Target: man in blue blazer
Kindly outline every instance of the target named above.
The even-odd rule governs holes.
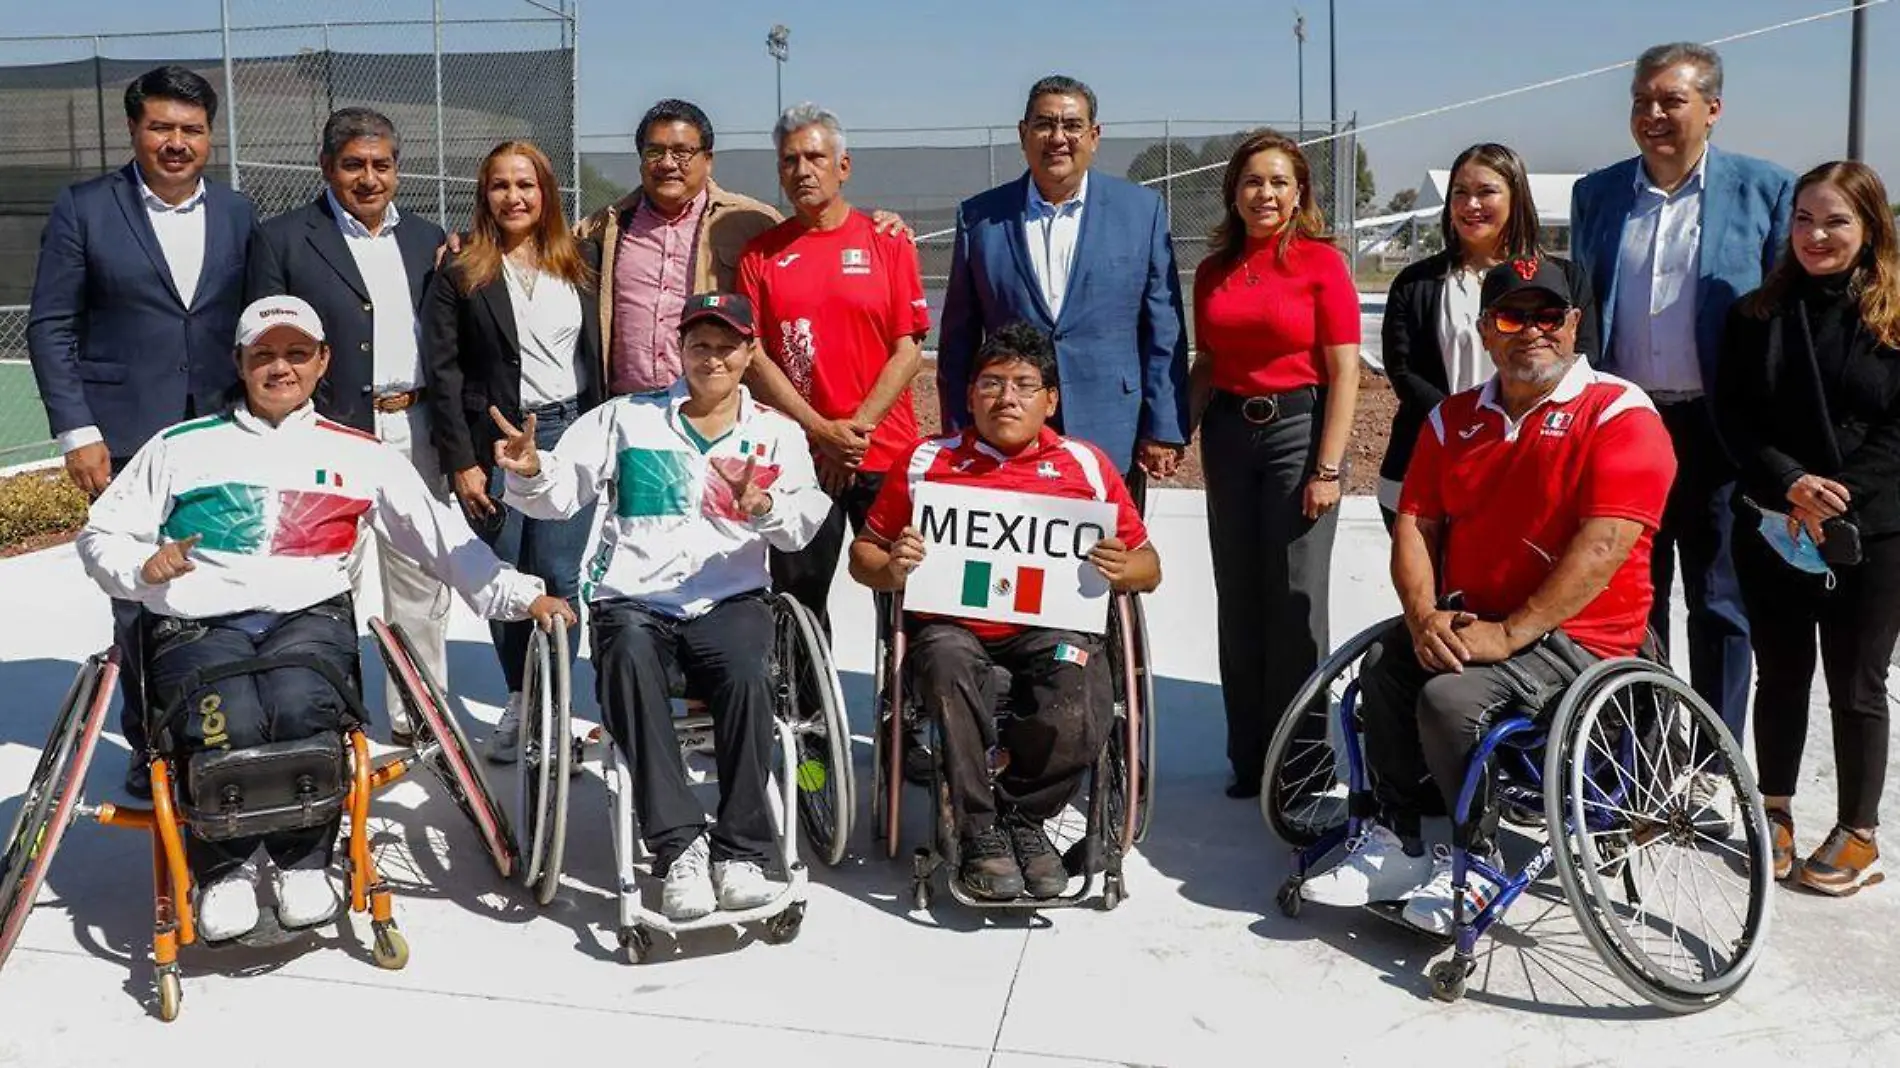
[[[1673,438],[1679,469],[1655,543],[1652,563],[1656,597],[1651,626],[1666,641],[1669,634],[1669,594],[1679,553],[1688,608],[1689,667],[1692,683],[1740,740],[1746,719],[1750,653],[1747,623],[1731,561],[1729,497],[1735,470],[1716,432],[1709,400],[1728,310],[1738,297],[1756,288],[1787,241],[1794,177],[1789,171],[1769,162],[1722,151],[1709,144],[1709,134],[1722,112],[1722,69],[1719,54],[1703,46],[1679,42],[1651,47],[1638,60],[1632,86],[1631,130],[1641,155],[1585,176],[1573,188],[1571,215],[1573,256],[1589,272],[1602,309],[1600,366],[1648,390]]]
[[[1101,137],[1094,91],[1075,79],[1051,75],[1032,86],[1018,132],[1029,170],[1023,177],[968,199],[959,208],[952,264],[942,312],[937,374],[945,429],[968,427],[967,387],[972,357],[986,335],[1013,321],[1025,321],[1053,336],[1062,382],[1062,406],[1053,422],[1062,433],[1092,442],[1123,468],[1139,501],[1141,474],[1162,478],[1172,474],[1187,443],[1186,342],[1181,291],[1164,202],[1153,190],[1088,169]]]
[[[129,85],[123,97],[135,160],[115,171],[70,187],[58,195],[42,235],[29,316],[28,348],[43,403],[72,481],[93,498],[153,434],[175,423],[219,408],[225,390],[236,383],[235,334],[243,302],[243,268],[257,213],[248,198],[201,176],[209,159],[218,96],[206,80],[183,67],[165,66],[146,73]],[[115,639],[122,651],[122,727],[133,754],[125,785],[134,796],[149,796],[138,650],[132,630],[139,616],[136,602],[114,602]]]

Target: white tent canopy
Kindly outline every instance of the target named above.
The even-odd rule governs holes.
[[[1567,227],[1569,223],[1569,211],[1572,185],[1583,176],[1578,174],[1549,174],[1531,173],[1529,177],[1532,199],[1536,206],[1540,225],[1547,227]],[[1419,186],[1418,210],[1436,214],[1446,202],[1452,184],[1449,170],[1429,170],[1424,181]]]

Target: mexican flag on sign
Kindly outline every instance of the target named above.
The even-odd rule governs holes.
[[[961,605],[972,608],[984,608],[1008,606],[1011,611],[1023,614],[1038,614],[1042,611],[1045,571],[1041,567],[1007,566],[997,567],[986,561],[966,560],[963,566]]]

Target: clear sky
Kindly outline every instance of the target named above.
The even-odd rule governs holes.
[[[705,106],[720,131],[762,131],[771,121],[775,86],[763,36],[775,21],[792,27],[785,99],[814,99],[840,112],[849,127],[1004,125],[1019,117],[1023,92],[1034,77],[1057,70],[1080,76],[1099,92],[1104,120],[1223,120],[1229,127],[1292,119],[1295,109],[1294,5],[1283,0],[1097,0],[1062,6],[982,0],[916,4],[869,0],[739,0],[667,5],[629,0],[582,0],[582,133],[624,136],[647,104],[660,96],[684,96]],[[1339,111],[1367,123],[1628,59],[1649,44],[1672,39],[1707,40],[1846,5],[1838,0],[1338,0]],[[1475,140],[1505,140],[1543,172],[1589,169],[1633,152],[1625,121],[1627,74],[1619,72],[1370,133],[1364,137],[1383,200]],[[1849,18],[1841,17],[1724,46],[1728,85],[1717,142],[1800,169],[1845,153]],[[64,4],[5,0],[9,35],[217,26],[218,0],[90,0]],[[1867,157],[1900,190],[1900,66],[1880,60],[1900,54],[1900,2],[1870,10]],[[374,13],[428,16],[429,0],[230,0],[237,18],[253,22],[347,19]],[[1309,118],[1323,118],[1328,108],[1326,3],[1307,0],[1306,107]],[[521,0],[443,0],[449,14],[522,11]],[[0,63],[71,57],[16,44],[0,46]],[[163,54],[163,42],[151,42],[131,54]],[[972,135],[938,134],[931,141],[950,144]],[[610,137],[583,147],[623,148]]]

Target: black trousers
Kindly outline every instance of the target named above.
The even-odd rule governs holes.
[[[1467,665],[1462,673],[1430,673],[1418,662],[1408,630],[1398,625],[1368,651],[1361,667],[1360,682],[1367,760],[1385,821],[1403,838],[1418,839],[1422,816],[1454,813],[1464,777],[1479,741],[1500,715],[1547,712],[1579,673],[1578,666],[1589,654],[1571,645],[1573,661],[1558,655],[1544,642],[1493,665]],[[1482,852],[1490,849],[1496,826],[1488,779],[1471,816],[1453,829],[1455,841]]]
[[[774,736],[769,658],[773,642],[773,617],[763,590],[732,597],[695,619],[679,620],[653,612],[630,600],[596,602],[590,606],[598,702],[632,770],[635,809],[659,874],[706,829],[705,811],[690,791],[673,722],[670,679],[684,677],[691,689],[706,700],[712,720],[721,798],[711,836],[712,859],[766,863],[774,854],[768,791]]]
[[[1757,530],[1737,525],[1733,554],[1751,619],[1751,637],[1756,658],[1755,747],[1761,792],[1770,796],[1792,796],[1796,791],[1807,734],[1811,684],[1816,663],[1816,635],[1827,688],[1838,783],[1838,823],[1852,827],[1876,827],[1887,767],[1889,742],[1888,666],[1900,634],[1900,534],[1864,538],[1862,560],[1858,566],[1836,568],[1836,588],[1827,590],[1824,578],[1798,571],[1770,551]]]
[[[1001,641],[983,641],[959,623],[919,620],[910,639],[906,667],[925,712],[941,726],[945,772],[959,835],[964,838],[994,825],[999,815],[1040,822],[1058,815],[1071,800],[1104,744],[1113,714],[1107,655],[1100,637],[1047,629],[1029,629]],[[997,699],[993,667],[1005,668],[1011,679],[1010,714],[992,729]],[[991,746],[995,746],[1002,767],[991,781]]]
[[[770,553],[770,570],[774,589],[788,593],[818,617],[828,638],[831,632],[828,610],[828,597],[843,545],[847,520],[853,532],[861,531],[867,514],[884,480],[885,474],[859,472],[842,492],[835,496],[832,507],[819,531],[803,550],[788,553],[773,549]]]
[[[356,675],[356,624],[348,597],[339,597],[296,613],[190,620],[146,615],[145,636],[154,715],[178,708],[169,728],[182,778],[189,755],[210,749],[244,749],[272,742],[295,741],[341,731],[348,707],[326,678],[307,668],[290,666],[222,680],[184,692],[192,672],[251,658],[295,653],[314,656],[332,664],[345,679]],[[340,820],[319,826],[269,835],[209,842],[193,837],[187,839],[188,858],[200,886],[213,881],[244,862],[262,845],[279,869],[328,867]]]
[[[1271,736],[1288,703],[1330,646],[1329,625],[1330,560],[1338,522],[1337,508],[1315,521],[1302,514],[1304,486],[1322,422],[1310,413],[1284,418],[1263,426],[1248,422],[1237,406],[1215,401],[1204,414],[1201,445],[1206,484],[1206,502],[1216,596],[1219,661],[1228,731],[1227,753],[1236,777],[1242,782],[1259,782]]]

